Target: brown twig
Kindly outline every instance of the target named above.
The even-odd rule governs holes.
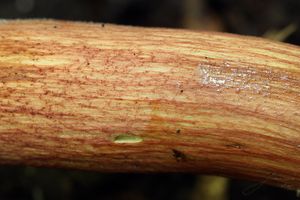
[[[200,172],[261,181],[265,183],[291,189],[300,188],[300,51],[299,47],[257,38],[226,34],[166,29],[157,29],[56,21],[27,20],[0,22],[0,164],[21,164],[37,166],[58,167],[115,172]]]

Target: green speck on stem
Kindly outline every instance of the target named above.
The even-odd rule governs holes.
[[[113,141],[115,142],[113,143],[139,143],[143,141],[143,138],[139,136],[132,135],[126,134],[121,134],[123,135],[119,135],[115,137]]]

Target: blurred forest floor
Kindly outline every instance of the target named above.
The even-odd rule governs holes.
[[[249,35],[262,36],[266,33],[272,31],[281,30],[289,25],[293,24],[298,27],[300,20],[300,0],[200,0],[153,0],[149,1],[145,0],[1,0],[0,5],[0,18],[51,18],[86,21],[103,22],[144,26],[174,27],[179,28],[186,28],[204,30],[221,31]],[[300,29],[298,28],[287,38],[286,42],[296,44],[300,44]]]

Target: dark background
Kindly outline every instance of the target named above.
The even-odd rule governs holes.
[[[167,27],[217,31],[259,36],[271,38],[298,45],[300,44],[300,0],[148,0],[27,0],[0,0],[0,18],[49,18],[113,23],[143,26]],[[188,199],[192,200],[201,199],[214,199],[205,197],[205,193],[211,190],[216,193],[221,193],[213,200],[235,200],[250,199],[257,200],[296,199],[296,192],[267,186],[262,183],[256,183],[234,180],[229,180],[221,186],[216,186],[199,175],[193,174],[106,174],[91,172],[23,167],[0,166],[0,199],[32,199],[36,200],[55,199],[131,199],[135,200],[162,199]],[[223,192],[218,192],[218,187],[222,187],[227,186]],[[220,183],[219,179],[213,179],[215,183]]]

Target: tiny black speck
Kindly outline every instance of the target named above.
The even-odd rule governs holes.
[[[174,159],[175,158],[177,162],[181,162],[186,161],[186,155],[182,152],[175,149],[172,149],[173,155]]]

